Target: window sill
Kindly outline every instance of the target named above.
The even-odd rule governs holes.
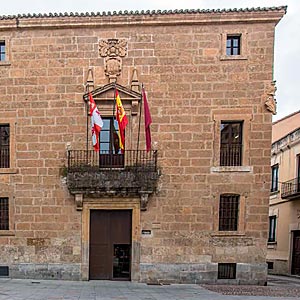
[[[225,231],[223,232],[216,232],[211,234],[211,236],[216,237],[223,237],[223,236],[227,237],[238,236],[242,237],[245,236],[245,233],[232,231]]]
[[[211,167],[210,171],[212,172],[210,173],[215,173],[232,172],[253,172],[253,167],[249,166],[220,166],[216,167]]]
[[[0,61],[0,66],[10,66],[11,64],[11,62],[9,61]]]
[[[220,55],[220,59],[221,61],[232,60],[247,60],[248,58],[247,56],[239,55],[222,55],[221,57]]]
[[[14,236],[15,235],[15,231],[13,230],[0,230],[0,237],[3,236]]]
[[[0,168],[0,175],[3,174],[14,174],[18,173],[17,168]]]
[[[278,190],[274,191],[272,191],[270,192],[270,196],[279,194],[281,192]]]
[[[274,242],[267,242],[267,249],[276,249],[277,247],[277,242],[276,241]]]

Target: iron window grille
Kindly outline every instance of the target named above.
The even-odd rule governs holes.
[[[0,198],[0,230],[9,230],[9,203],[8,198]]]
[[[243,122],[225,121],[221,121],[221,135],[220,158],[220,166],[242,166],[242,132]]]
[[[279,165],[277,164],[273,166],[272,167],[272,172],[271,170],[272,175],[271,186],[271,192],[279,191],[278,190],[278,181]]]
[[[276,241],[276,216],[270,216],[269,219],[269,229],[268,242],[272,242],[271,243]]]
[[[6,51],[5,47],[6,49],[5,45],[5,41],[0,41],[0,61],[5,61],[5,55],[6,57],[5,49]]]
[[[10,155],[9,151],[10,145],[10,128],[8,124],[4,124],[6,125],[0,125],[0,168],[9,168],[10,166]]]
[[[236,263],[218,263],[218,279],[236,279]]]
[[[239,200],[239,195],[224,194],[220,196],[219,215],[219,231],[237,231],[238,227],[238,222]]]
[[[241,53],[241,37],[240,35],[236,35],[234,36],[227,36],[226,47],[226,55],[229,56],[240,55]]]

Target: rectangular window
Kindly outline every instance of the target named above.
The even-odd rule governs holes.
[[[278,190],[278,177],[279,165],[277,164],[271,167],[272,169],[272,173],[271,188],[271,192],[279,191]]]
[[[100,167],[124,167],[124,156],[121,151],[119,144],[118,123],[116,119],[112,118],[103,118],[103,126],[100,133]]]
[[[236,263],[218,263],[218,279],[236,279]]]
[[[239,195],[236,195],[224,194],[220,196],[219,215],[219,231],[237,231],[238,227],[238,222],[239,200]]]
[[[0,168],[10,168],[10,129],[9,124],[4,124],[6,125],[0,125]]]
[[[5,61],[5,55],[6,57],[5,52],[6,48],[5,47],[5,41],[0,41],[0,61]]]
[[[236,55],[240,55],[241,50],[241,36],[239,35],[231,36],[230,34],[228,37],[227,35],[226,46],[226,55],[229,56]]]
[[[221,121],[221,134],[220,157],[220,166],[241,166],[242,162],[242,132],[243,122],[239,121],[240,122],[228,121]]]
[[[0,230],[9,230],[9,199],[5,197],[4,198],[0,198]]]
[[[275,242],[276,240],[276,216],[270,216],[269,219],[269,231],[268,242]]]

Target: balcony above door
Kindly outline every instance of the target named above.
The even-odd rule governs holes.
[[[125,150],[123,154],[119,154],[96,152],[93,150],[68,150],[67,185],[70,193],[77,196],[77,209],[81,209],[84,196],[86,198],[112,196],[120,197],[133,196],[141,198],[141,209],[145,210],[147,205],[148,196],[155,192],[157,183],[159,176],[157,168],[157,151],[151,151],[147,152],[142,150]]]

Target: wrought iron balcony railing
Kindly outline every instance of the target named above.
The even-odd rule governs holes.
[[[220,166],[241,166],[242,164],[242,144],[221,144],[220,153]]]
[[[150,194],[155,191],[156,183],[158,179],[157,164],[157,151],[127,150],[122,154],[117,154],[106,151],[95,152],[94,150],[68,150],[68,157],[67,182],[69,190],[72,194],[95,194],[114,195],[121,194],[125,195],[130,194],[140,195],[141,193],[146,191]]]
[[[0,149],[0,168],[9,168],[10,166],[10,159],[9,146],[2,146]]]
[[[299,196],[300,198],[300,176],[298,177],[293,179],[282,183],[281,192],[281,197],[284,198],[294,198]]]

